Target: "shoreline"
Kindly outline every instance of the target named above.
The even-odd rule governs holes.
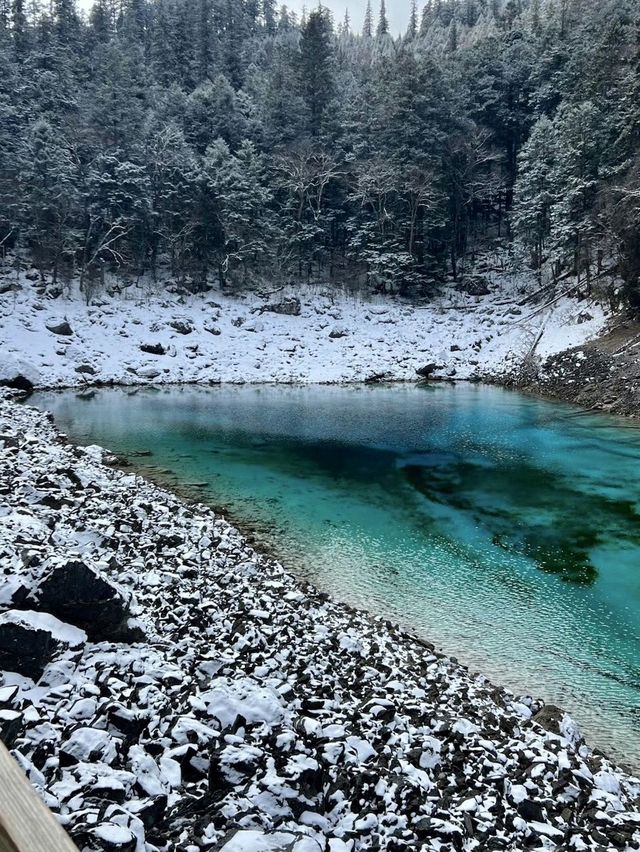
[[[301,756],[296,760],[314,761],[312,774],[319,772],[322,777],[339,775],[337,767],[351,779],[349,784],[359,783],[359,792],[368,803],[367,807],[359,805],[348,830],[341,826],[342,810],[340,820],[327,817],[327,813],[333,813],[326,801],[325,784],[318,780],[314,783],[321,788],[315,791],[316,800],[312,795],[309,801],[315,802],[315,813],[321,800],[325,802],[321,809],[323,818],[311,823],[313,827],[295,817],[295,810],[290,812],[288,819],[275,818],[277,825],[268,826],[268,830],[287,834],[282,845],[273,848],[284,848],[287,843],[305,844],[312,835],[325,844],[321,848],[344,850],[370,848],[368,844],[374,836],[387,839],[389,843],[395,836],[383,822],[385,814],[388,818],[392,801],[380,800],[375,790],[369,791],[373,796],[372,800],[362,787],[363,774],[374,770],[383,782],[390,770],[390,764],[405,767],[401,774],[407,774],[408,785],[415,791],[419,790],[422,804],[416,811],[416,804],[409,806],[410,797],[395,803],[394,813],[403,812],[407,827],[401,830],[411,834],[411,842],[397,848],[414,848],[430,839],[441,838],[442,821],[451,824],[444,836],[452,838],[451,832],[459,832],[461,837],[472,838],[477,835],[476,821],[491,832],[487,837],[501,835],[504,843],[509,835],[509,842],[527,844],[535,836],[549,844],[547,848],[555,848],[552,842],[560,836],[573,836],[577,831],[589,840],[583,848],[591,848],[592,832],[597,830],[593,818],[585,815],[588,810],[586,803],[569,817],[567,803],[558,803],[559,792],[551,793],[545,782],[536,791],[524,785],[514,795],[516,784],[508,780],[513,773],[504,771],[505,766],[519,767],[524,751],[532,751],[532,756],[524,762],[532,768],[544,753],[543,764],[550,764],[544,775],[555,773],[557,785],[561,776],[560,765],[566,762],[582,775],[578,788],[583,782],[598,792],[597,800],[602,799],[603,814],[610,805],[613,809],[607,819],[611,821],[611,830],[619,831],[622,824],[627,829],[630,842],[640,823],[640,817],[631,802],[640,794],[640,782],[577,742],[549,733],[529,719],[541,707],[537,702],[527,707],[506,690],[494,686],[481,676],[472,676],[464,666],[433,652],[433,646],[399,629],[391,624],[335,601],[310,585],[304,586],[271,559],[257,553],[248,545],[246,539],[225,521],[220,519],[208,508],[196,503],[187,505],[175,495],[127,472],[104,467],[98,457],[103,453],[95,448],[75,449],[70,443],[59,443],[60,435],[45,415],[23,405],[19,408],[12,403],[0,403],[4,435],[12,424],[17,441],[27,441],[25,448],[17,452],[31,453],[33,459],[35,445],[36,467],[44,461],[54,459],[48,467],[48,478],[59,475],[52,472],[60,468],[60,456],[65,464],[72,460],[81,475],[81,481],[86,478],[88,469],[90,480],[97,479],[103,492],[110,494],[122,505],[157,505],[165,508],[161,516],[170,533],[174,525],[183,537],[188,531],[183,520],[167,521],[166,508],[172,506],[175,514],[193,515],[189,525],[195,522],[201,527],[212,527],[216,531],[216,537],[231,540],[233,547],[227,548],[222,564],[209,544],[209,561],[205,566],[201,558],[196,569],[207,589],[215,579],[219,593],[223,597],[229,590],[229,559],[232,560],[232,574],[249,600],[258,602],[242,608],[242,626],[239,634],[251,638],[245,654],[260,653],[261,660],[265,653],[260,653],[270,627],[275,628],[274,619],[281,625],[270,634],[277,647],[282,649],[277,653],[288,656],[295,647],[304,653],[300,654],[305,665],[296,675],[291,671],[287,677],[274,677],[274,669],[259,661],[257,676],[255,666],[247,670],[247,661],[241,652],[238,652],[237,661],[223,677],[224,684],[218,683],[218,690],[224,693],[223,707],[242,701],[235,689],[240,686],[240,693],[249,688],[245,676],[250,675],[251,689],[267,690],[269,701],[261,694],[261,702],[268,719],[257,719],[246,728],[246,712],[256,701],[243,704],[245,716],[244,741],[235,742],[242,724],[222,750],[226,754],[218,760],[216,782],[223,790],[226,809],[243,807],[238,801],[239,788],[256,783],[254,775],[262,776],[261,766],[266,753],[271,753],[271,759],[282,758],[274,744],[267,747],[274,724],[279,729],[284,725],[281,737],[285,736],[287,729],[290,733],[287,736],[301,743],[293,751]],[[207,780],[187,781],[186,778],[197,774],[198,761],[207,761],[196,746],[197,754],[184,761],[184,753],[170,757],[166,754],[173,748],[184,749],[184,745],[165,743],[162,749],[165,752],[165,769],[173,770],[173,782],[179,773],[167,760],[172,760],[180,767],[180,783],[173,787],[167,779],[162,779],[162,759],[160,759],[158,789],[178,798],[174,804],[178,810],[165,816],[165,835],[176,831],[182,820],[178,803],[185,795],[190,802],[194,796],[206,796],[207,787],[211,796],[211,757],[208,758]],[[96,552],[91,555],[100,570],[122,584],[123,574],[132,582],[132,592],[138,596],[138,620],[143,620],[149,641],[151,634],[164,637],[163,642],[173,643],[173,657],[178,653],[179,637],[163,630],[158,634],[158,602],[147,591],[148,572],[146,564],[143,570],[131,564],[121,565],[116,572],[109,572],[104,559],[96,560]],[[475,779],[469,788],[459,789],[456,784],[443,806],[443,792],[433,793],[438,788],[438,778],[443,774],[444,754],[450,755],[452,761],[446,764],[452,768],[456,765],[456,756],[467,755],[462,759],[475,769]],[[273,814],[245,815],[251,824],[251,829],[236,824],[238,820],[232,818],[230,827],[227,819],[221,828],[211,828],[211,840],[220,843],[229,831],[260,832],[265,830],[265,822],[273,822]],[[81,832],[76,824],[72,808],[65,813],[64,798],[56,797],[49,782],[47,782],[46,766],[38,768],[31,763],[31,780],[43,781],[50,807],[56,798],[59,812],[71,830]],[[221,736],[228,740],[229,734],[225,734],[225,723],[229,717],[218,707],[218,717],[209,713],[210,705],[204,702],[205,708],[194,716],[194,724],[198,721],[197,715],[211,723],[212,718],[217,720],[206,735],[210,741],[203,754],[209,754],[213,739],[218,743]],[[357,680],[367,679],[366,672],[371,668],[378,674],[370,682],[381,718],[368,712],[367,701],[355,694],[358,691]],[[118,747],[112,762],[105,762],[103,753],[98,761],[106,775],[131,774],[131,746],[129,746],[129,758],[121,768]],[[484,755],[483,759],[492,758],[497,772],[498,765],[503,767],[497,777],[503,780],[486,781],[474,757],[474,749]],[[29,762],[29,754],[34,745],[29,738],[33,732],[28,724],[25,732],[17,736],[13,748],[21,749],[23,760]],[[400,729],[404,731],[403,737],[408,737],[412,748],[408,748],[401,736],[384,763],[380,764],[380,757],[388,749],[389,739],[385,747],[385,738],[390,737],[394,741],[397,719],[403,719]],[[194,568],[187,565],[186,575],[173,581],[173,595],[184,593],[184,585],[189,586],[193,581],[191,577]],[[484,798],[498,796],[504,809],[502,818],[495,817],[486,809]],[[105,650],[95,651],[94,646],[86,645],[78,665],[83,671],[87,671],[87,657],[89,660],[97,653],[104,654]],[[317,686],[304,682],[306,675],[318,666],[325,672]],[[106,749],[104,733],[111,740],[119,729],[98,727],[96,729],[101,735],[93,734]],[[94,498],[83,495],[91,505],[84,506],[83,523],[90,525],[96,521],[90,509]],[[129,812],[127,819],[139,831],[149,832],[143,821]],[[295,625],[302,626],[307,618],[309,627],[305,629],[314,631],[314,640],[310,646],[303,630],[296,632]],[[161,575],[167,554],[156,559],[151,573]],[[187,591],[187,597],[192,599],[184,616],[188,620],[197,616],[193,611],[193,589]],[[351,674],[345,681],[341,666],[346,666],[347,672],[362,668],[362,673],[354,682]],[[111,664],[116,680],[122,680],[121,664],[112,658]],[[377,802],[376,818],[367,822],[365,809]],[[132,533],[121,533],[135,553],[137,537]],[[163,848],[139,839],[135,848],[140,850]],[[65,739],[64,725],[60,731],[61,742],[58,743],[58,753],[69,747]],[[66,523],[71,522],[66,508],[42,510],[48,517],[52,512],[66,514]],[[66,499],[79,499],[73,495],[73,484],[62,487]],[[299,729],[305,717],[314,720],[310,731]],[[285,618],[278,618],[278,607],[286,607],[285,601],[291,599]],[[104,518],[113,517],[112,504],[103,506],[102,514]],[[38,505],[24,504],[33,517],[39,516]],[[157,638],[148,645],[150,654],[159,654]],[[62,655],[69,662],[77,658],[78,651],[71,650]],[[274,598],[272,589],[276,586],[286,589],[284,596]],[[61,558],[54,547],[46,560],[55,562]],[[605,788],[613,786],[618,790],[619,795],[606,791],[593,780],[597,778]],[[73,775],[73,767],[78,765],[72,762],[66,770],[62,770],[63,777]],[[198,667],[197,654],[191,653],[189,668]],[[429,821],[428,832],[426,823],[421,823],[426,835],[416,828],[418,821],[426,819]],[[214,623],[225,625],[226,617],[222,611]],[[386,682],[393,685],[383,690],[383,696],[376,684]],[[36,474],[18,468],[18,478]],[[86,676],[83,689],[89,692],[92,678]],[[284,643],[279,632],[294,630]],[[506,763],[495,762],[496,752],[506,757]],[[290,689],[299,696],[293,701],[287,701]],[[173,565],[177,558],[173,550],[167,555]],[[410,752],[416,752],[416,764],[407,759]],[[552,725],[567,718],[561,714],[551,721]],[[416,719],[432,720],[426,725],[416,725]],[[234,752],[230,757],[226,749],[240,749],[241,757]],[[335,748],[344,756],[334,763]],[[162,585],[151,587],[162,597]],[[558,805],[558,812],[545,803],[552,801]],[[387,649],[381,658],[374,647]],[[504,821],[504,814],[513,813],[510,823]],[[148,541],[154,530],[146,529],[145,540]],[[212,848],[212,845],[194,845],[194,849]],[[216,610],[209,605],[206,611],[212,617]],[[299,772],[299,780],[308,775],[307,769]],[[236,606],[237,594],[235,593],[228,599]],[[365,819],[366,825],[356,826],[358,818]],[[184,682],[184,674],[179,678],[183,688],[189,689]],[[140,654],[135,654],[137,667],[141,664]],[[257,750],[264,756],[259,761],[254,753]],[[275,679],[281,685],[275,690],[272,683]],[[123,819],[112,824],[123,828]],[[203,687],[191,687],[198,695]],[[195,647],[202,648],[202,643],[194,639]],[[131,649],[125,646],[124,655],[131,654]],[[487,721],[495,716],[497,726]],[[469,834],[469,821],[473,823],[473,832]],[[16,429],[16,421],[22,424],[22,430]],[[327,685],[332,684],[330,692],[324,693]],[[565,781],[568,786],[576,780],[571,781],[568,776]],[[54,669],[62,664],[54,662],[51,664]],[[567,720],[567,731],[574,730]],[[452,720],[442,727],[444,718]],[[296,787],[295,779],[289,779],[289,783]],[[52,440],[47,445],[44,440],[47,436]],[[38,705],[38,714],[46,709]],[[506,720],[506,732],[500,719]],[[325,754],[332,742],[336,745]],[[228,641],[223,644],[229,654]],[[389,717],[387,722],[381,723],[380,719]],[[189,636],[193,633],[193,627],[188,629]],[[325,727],[328,730],[324,736],[321,732]],[[416,681],[416,671],[422,673]],[[419,686],[421,678],[426,688]],[[475,695],[469,704],[469,694]],[[316,724],[319,714],[322,724]],[[90,833],[94,828],[82,828]],[[514,848],[505,844],[499,848]],[[320,706],[313,710],[314,701]],[[344,717],[345,706],[350,709]],[[313,732],[320,734],[319,742]],[[287,760],[292,756],[285,750]],[[127,810],[122,804],[116,808]],[[407,668],[408,659],[414,660]],[[342,696],[336,705],[336,696]],[[55,729],[55,720],[49,722]],[[257,725],[260,733],[252,729]],[[37,436],[32,431],[37,426]],[[215,674],[213,680],[221,681]],[[395,678],[392,672],[400,672]],[[622,795],[626,804],[619,800]],[[528,812],[523,818],[522,810]],[[214,848],[223,849],[224,844]],[[130,798],[125,795],[125,804]],[[524,807],[523,802],[532,802]],[[542,819],[533,819],[532,814]],[[197,708],[202,700],[196,701]],[[565,825],[563,814],[568,820]],[[168,573],[175,574],[174,568]],[[544,803],[538,806],[539,799]],[[565,754],[561,760],[558,755]],[[277,795],[271,790],[271,796]]]

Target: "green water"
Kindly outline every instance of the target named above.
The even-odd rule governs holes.
[[[459,385],[426,387],[238,387],[99,390],[87,399],[73,392],[37,394],[30,402],[52,411],[62,429],[78,442],[97,443],[130,456],[137,467],[167,481],[198,486],[203,499],[226,508],[231,517],[257,530],[288,567],[339,598],[395,619],[504,685],[543,697],[572,711],[591,741],[640,767],[640,513],[640,430],[622,421],[488,387]]]

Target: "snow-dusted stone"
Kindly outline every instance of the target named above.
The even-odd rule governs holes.
[[[7,709],[0,709],[0,739],[8,748],[12,748],[16,739],[23,727],[23,714],[19,711]]]
[[[472,296],[486,296],[491,292],[490,287],[490,281],[481,275],[471,275],[469,276],[465,276],[461,282],[457,285],[457,290]]]
[[[340,325],[335,325],[329,333],[329,338],[334,339],[338,339],[349,336],[349,329],[344,326]]]
[[[166,354],[166,348],[160,343],[142,343],[139,348],[143,352],[149,354],[156,355],[160,356]]]
[[[116,743],[109,733],[100,729],[89,727],[80,727],[75,730],[62,746],[60,752],[61,764],[67,766],[82,762],[100,761],[107,764],[113,763],[117,754],[117,748]]]
[[[47,664],[60,648],[76,648],[82,646],[87,640],[86,632],[64,623],[49,613],[14,610],[10,610],[0,615],[0,669],[12,671],[37,679],[41,676]]]
[[[417,375],[423,378],[430,378],[434,373],[443,369],[442,365],[440,365],[434,362],[431,362],[415,370]]]
[[[564,711],[555,705],[551,704],[546,704],[532,717],[535,722],[550,732],[561,735],[561,725],[564,715]]]
[[[220,852],[281,852],[292,852],[298,840],[304,839],[302,835],[297,835],[287,832],[273,832],[268,834],[258,830],[234,830],[227,834],[216,848]]]
[[[299,316],[301,312],[301,304],[299,298],[295,297],[289,297],[278,302],[265,305],[261,310],[264,312],[272,312],[278,314],[290,316]]]
[[[138,367],[135,371],[137,375],[143,378],[151,380],[155,379],[161,375],[161,371],[155,368],[151,367]]]
[[[49,570],[39,582],[36,588],[31,594],[27,602],[35,608],[50,612],[62,620],[75,625],[85,630],[89,638],[95,641],[126,636],[130,604],[130,596],[126,595],[111,582],[94,569],[79,560],[71,560]]]
[[[54,334],[61,336],[70,336],[74,333],[68,321],[65,320],[61,322],[54,322],[46,323],[47,330]]]
[[[191,334],[194,330],[193,325],[188,321],[175,319],[177,320],[172,320],[169,324],[170,327],[178,333],[182,335],[187,335]]]
[[[39,371],[23,359],[19,359],[9,356],[0,354],[0,386],[2,386],[28,392],[40,383],[40,375]]]
[[[91,849],[101,852],[134,852],[137,848],[137,841],[135,836],[132,831],[125,827],[109,822],[103,822],[92,829],[90,833],[91,841]]]

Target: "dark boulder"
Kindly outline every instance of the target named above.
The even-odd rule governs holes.
[[[262,308],[262,311],[291,316],[299,316],[301,312],[301,305],[300,300],[296,297],[284,298],[279,302],[266,305]]]
[[[21,733],[24,727],[24,721],[22,713],[10,709],[0,710],[0,739],[8,749],[12,748],[17,738]]]
[[[519,815],[528,822],[534,821],[541,822],[545,822],[545,815],[543,807],[541,803],[530,799],[525,799],[519,803],[517,807]]]
[[[442,366],[435,363],[431,362],[422,367],[417,369],[416,372],[417,375],[423,378],[427,378],[431,377],[433,373],[437,371],[442,369]]]
[[[72,329],[66,320],[59,323],[46,324],[46,328],[52,333],[62,336],[71,336],[73,333]]]
[[[50,570],[43,578],[29,600],[30,605],[52,613],[59,618],[85,630],[89,638],[94,641],[129,638],[126,622],[129,614],[129,601],[112,583],[81,561],[73,560]]]
[[[10,378],[0,379],[0,386],[27,393],[31,393],[33,391],[34,387],[33,383],[26,377],[21,374],[18,374]]]
[[[40,678],[45,668],[60,648],[80,646],[87,637],[82,631],[64,624],[47,613],[41,613],[26,611],[10,610],[0,615],[0,669],[13,671],[36,680]]]
[[[490,292],[489,282],[484,276],[476,275],[474,276],[467,276],[459,283],[456,289],[469,295],[476,296],[481,296],[488,295]]]
[[[75,367],[75,372],[80,374],[95,375],[96,369],[91,365],[87,364],[83,364]]]
[[[144,800],[142,806],[137,810],[136,814],[142,821],[147,832],[164,820],[168,799],[166,795],[162,794],[149,799]]]
[[[174,329],[178,333],[183,335],[187,335],[192,333],[194,329],[192,325],[188,322],[180,320],[174,320],[169,323],[170,327]]]
[[[340,326],[336,326],[329,332],[329,339],[339,339],[345,337],[349,335],[349,331],[344,327]]]
[[[547,704],[532,717],[534,721],[547,730],[556,734],[561,734],[560,725],[564,716],[564,711],[555,705],[551,704]]]
[[[154,344],[148,343],[143,343],[139,347],[141,351],[149,354],[156,355],[164,355],[166,351],[165,347],[159,343]]]

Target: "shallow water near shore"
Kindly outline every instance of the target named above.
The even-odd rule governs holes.
[[[562,705],[574,715],[590,740],[637,770],[640,766],[640,494],[640,430],[622,421],[492,387],[439,385],[379,387],[178,387],[37,393],[28,402],[53,412],[59,427],[78,443],[96,443],[128,456],[136,468],[168,484],[194,487],[203,500],[222,507],[276,553],[286,566],[338,598],[398,621],[500,683]]]

